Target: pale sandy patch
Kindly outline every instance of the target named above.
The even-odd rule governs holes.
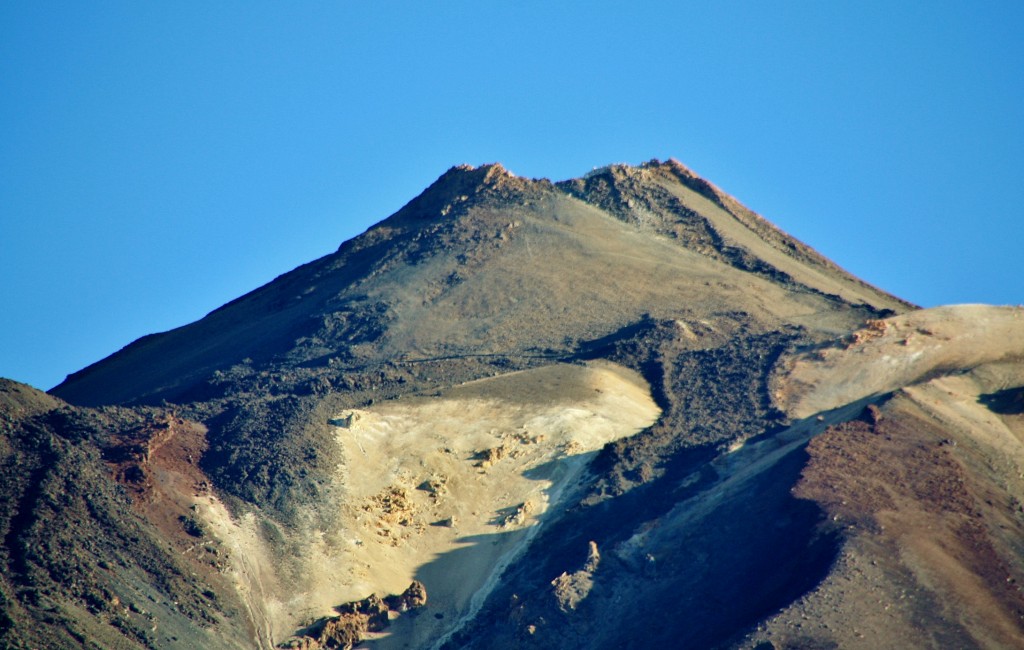
[[[984,364],[1024,358],[1024,308],[981,305],[957,305],[925,309],[868,323],[866,327],[854,333],[841,345],[796,355],[784,360],[775,382],[775,399],[791,417],[802,418],[871,396],[884,394],[947,372],[962,372]]]
[[[343,459],[336,470],[335,489],[341,495],[336,527],[325,531],[311,524],[290,529],[274,526],[283,541],[273,544],[260,534],[260,525],[274,524],[257,511],[234,521],[215,499],[206,498],[200,512],[215,535],[231,549],[231,572],[261,634],[278,643],[312,618],[334,614],[332,606],[377,594],[400,594],[416,578],[428,588],[428,608],[421,615],[401,617],[373,647],[409,644],[418,648],[443,637],[480,606],[504,568],[526,548],[551,508],[577,486],[592,455],[606,443],[642,430],[661,415],[644,380],[636,373],[605,361],[586,366],[559,364],[467,383],[435,396],[411,397],[335,414],[330,419]]]

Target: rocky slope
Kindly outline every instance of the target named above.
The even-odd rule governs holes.
[[[1022,645],[1024,477],[1024,317],[1018,309],[975,306],[920,310],[852,277],[674,161],[611,167],[562,183],[517,178],[498,165],[453,168],[403,209],[337,249],[179,329],[142,339],[68,378],[49,395],[9,382],[0,387],[3,559],[0,642],[10,647],[446,647],[833,647],[1011,647]]]

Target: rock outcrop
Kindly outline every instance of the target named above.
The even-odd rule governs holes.
[[[427,605],[427,590],[421,582],[414,581],[403,593],[382,598],[374,593],[362,600],[344,604],[335,608],[339,615],[321,619],[279,646],[301,650],[349,650],[363,641],[369,633],[381,632],[389,627],[392,618]]]

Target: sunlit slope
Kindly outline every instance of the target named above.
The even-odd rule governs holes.
[[[873,320],[841,341],[791,357],[780,370],[776,398],[793,417],[804,417],[868,397],[877,397],[936,376],[966,372],[982,365],[1003,362],[1021,362],[1024,358],[1024,308],[981,305],[959,305],[920,310],[885,319]]]
[[[85,404],[205,400],[215,373],[239,364],[295,368],[335,354],[362,362],[461,354],[521,354],[539,351],[567,352],[584,340],[598,338],[636,321],[640,316],[709,318],[719,313],[742,311],[763,328],[791,322],[826,331],[843,331],[874,310],[905,309],[907,305],[854,279],[768,224],[705,189],[708,197],[688,187],[696,183],[676,162],[635,168],[616,167],[573,185],[516,178],[499,166],[452,169],[405,208],[330,255],[298,268],[188,326],[138,340],[122,351],[70,377],[53,392],[72,402]],[[300,372],[298,381],[316,373]]]
[[[333,478],[335,499],[305,506],[308,514],[287,526],[275,522],[270,514],[256,510],[233,517],[213,495],[197,495],[194,509],[219,546],[229,550],[228,569],[256,625],[261,647],[281,642],[313,620],[334,614],[333,606],[370,595],[400,593],[415,579],[425,584],[433,616],[397,621],[393,631],[395,647],[424,647],[456,627],[482,604],[505,567],[519,557],[549,514],[577,489],[595,452],[606,443],[634,434],[655,421],[660,414],[642,377],[615,364],[599,363],[588,366],[554,365],[471,382],[437,395],[405,398],[362,409],[344,410],[329,420],[342,455]],[[323,518],[322,510],[337,510],[337,518]]]

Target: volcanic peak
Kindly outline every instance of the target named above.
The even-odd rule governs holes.
[[[393,227],[410,225],[414,223],[430,222],[454,216],[462,212],[462,208],[486,198],[508,198],[511,194],[527,190],[537,182],[517,177],[497,162],[476,167],[466,164],[453,166],[443,174],[422,193],[381,224]]]
[[[339,248],[177,330],[144,338],[64,381],[50,397],[0,380],[0,584],[0,647],[114,647],[131,635],[142,648],[245,648],[314,647],[307,625],[418,581],[430,592],[431,616],[403,616],[372,647],[505,648],[719,647],[740,650],[770,647],[1018,647],[1021,634],[1024,446],[1020,314],[1011,309],[963,308],[907,313],[911,305],[860,282],[673,160],[610,166],[559,184],[517,177],[498,164],[453,167],[400,211]],[[54,602],[76,616],[56,619]]]

